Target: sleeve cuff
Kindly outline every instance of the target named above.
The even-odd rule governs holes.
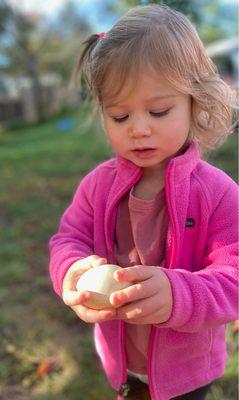
[[[192,274],[190,271],[176,269],[172,270],[167,269],[163,268],[163,272],[167,275],[171,285],[173,300],[173,306],[171,315],[167,321],[163,323],[155,325],[161,328],[169,328],[176,329],[180,330],[190,319],[193,312],[193,297],[191,293],[191,289],[187,281],[186,277]]]

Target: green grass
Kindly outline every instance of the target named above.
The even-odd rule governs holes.
[[[36,126],[25,126],[0,132],[0,168],[1,172],[0,187],[0,257],[1,261],[0,276],[0,400],[113,400],[115,397],[107,382],[96,355],[92,339],[92,326],[82,322],[63,303],[54,293],[48,275],[48,239],[56,231],[61,214],[71,200],[74,191],[83,175],[100,162],[108,158],[111,154],[101,129],[97,121],[90,127],[88,110],[70,114],[76,122],[76,126],[68,132],[60,132],[57,126],[57,120],[53,119]],[[237,362],[236,352],[237,346],[236,337],[230,326],[228,332],[228,365],[224,377],[217,382],[208,400],[236,400]],[[233,136],[212,158],[213,163],[223,169],[235,179],[237,178],[237,153],[236,136]],[[39,366],[49,358],[52,362],[50,372],[39,378]]]

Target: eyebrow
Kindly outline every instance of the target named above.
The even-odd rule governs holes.
[[[158,95],[151,97],[146,100],[147,103],[153,100],[162,100],[168,98],[176,97],[178,95],[174,94],[166,94],[164,95]],[[126,105],[117,103],[111,103],[113,104],[109,104],[105,106],[106,109],[119,106],[123,106],[123,107]]]
[[[174,94],[167,94],[165,95],[157,95],[152,97],[148,99],[148,101],[158,99],[162,99],[166,98],[175,97],[178,95]]]

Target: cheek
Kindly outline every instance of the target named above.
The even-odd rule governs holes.
[[[120,136],[115,133],[114,135],[111,130],[110,134],[108,131],[106,134],[107,137],[111,147],[114,151],[118,151],[123,148],[123,144],[124,142]]]
[[[113,149],[121,147],[123,147],[124,142],[123,138],[124,134],[125,133],[116,126],[110,122],[106,121],[105,121],[104,125],[105,129],[105,133],[108,140]]]
[[[187,137],[190,128],[191,122],[190,114],[188,113],[186,109],[182,109],[182,110],[177,112],[170,121],[168,127],[169,134],[178,136],[180,141],[180,137],[182,138],[186,135]]]
[[[182,121],[180,121],[175,117],[176,118],[167,123],[166,124],[163,130],[161,130],[160,135],[160,140],[161,144],[164,148],[165,151],[174,152],[178,151],[179,148],[183,145],[187,138],[189,133],[189,124],[187,123],[182,123]]]

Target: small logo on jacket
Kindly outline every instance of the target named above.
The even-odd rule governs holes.
[[[192,218],[186,218],[186,222],[185,226],[188,227],[194,227],[195,225],[195,220]]]

